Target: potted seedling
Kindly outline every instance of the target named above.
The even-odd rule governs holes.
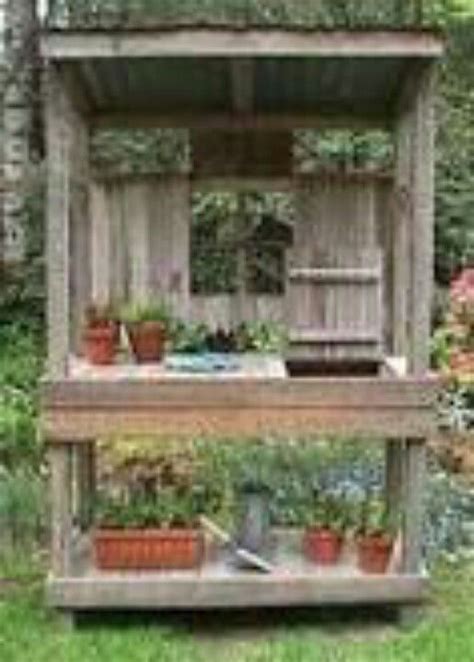
[[[117,340],[118,327],[116,318],[110,306],[103,306],[96,304],[90,304],[86,310],[84,327],[82,337],[83,354],[88,361],[94,365],[108,365],[113,363],[114,359]]]
[[[208,332],[206,339],[206,346],[208,351],[214,353],[220,353],[229,354],[237,351],[237,346],[235,334],[232,330],[227,331],[221,327],[218,327],[215,332]]]
[[[281,326],[275,323],[269,322],[257,321],[255,322],[247,322],[240,324],[235,333],[238,350],[242,352],[269,353],[281,353],[285,347],[287,341],[285,332]]]
[[[397,525],[395,519],[391,514],[385,501],[381,498],[372,496],[367,498],[361,505],[361,515],[356,537],[357,547],[358,566],[364,572],[371,574],[382,574],[386,573],[391,559]]]
[[[321,565],[335,565],[339,560],[343,546],[345,529],[347,524],[346,506],[341,499],[333,495],[327,495],[316,493],[314,502],[308,513],[306,527],[303,538],[303,548],[306,558],[312,562]]]
[[[168,331],[171,319],[169,308],[163,303],[150,304],[140,303],[124,305],[121,314],[121,318],[126,327],[131,347],[137,363],[157,362],[161,361],[164,355]]]
[[[198,526],[198,516],[191,494],[181,494],[174,488],[168,487],[160,490],[154,495],[132,496],[125,500],[109,499],[102,502],[98,510],[96,528],[93,540],[96,566],[102,570],[161,570],[198,568],[202,564],[204,553],[204,537]]]
[[[205,324],[197,323],[186,323],[179,320],[174,326],[171,335],[171,343],[173,352],[188,354],[198,354],[207,351],[207,338],[209,334],[209,329]]]

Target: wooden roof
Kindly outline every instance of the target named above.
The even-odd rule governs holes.
[[[198,127],[239,125],[281,128],[342,124],[381,125],[390,121],[408,84],[416,85],[416,76],[443,54],[444,42],[438,33],[429,31],[395,31],[379,30],[335,31],[256,28],[250,29],[166,26],[159,29],[137,30],[49,30],[42,37],[42,53],[48,60],[59,64],[76,98],[100,126],[113,124]]]

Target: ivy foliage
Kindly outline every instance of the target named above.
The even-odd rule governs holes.
[[[436,275],[438,283],[447,285],[462,268],[474,264],[474,62],[474,3],[472,3],[472,15],[454,20],[449,26],[448,55],[441,70],[441,90],[438,107],[438,138],[436,204],[437,215],[436,222]]]

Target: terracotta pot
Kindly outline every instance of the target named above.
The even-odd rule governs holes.
[[[115,340],[115,328],[113,324],[86,328],[83,333],[83,353],[86,359],[94,365],[108,365],[114,363],[114,358],[116,345]]]
[[[94,536],[94,549],[96,566],[103,570],[157,570],[198,568],[202,565],[204,554],[204,538],[202,532],[196,529],[127,529],[123,530],[113,529],[98,529]]]
[[[158,362],[162,360],[164,353],[166,336],[163,324],[159,322],[141,322],[141,323],[128,324],[127,328],[129,337],[133,352],[138,363],[154,362]]]
[[[369,574],[385,574],[388,568],[391,558],[393,547],[393,540],[389,536],[379,535],[363,536],[359,538],[357,542],[358,562],[359,569]]]
[[[328,529],[309,529],[304,533],[303,544],[304,554],[311,562],[321,565],[335,565],[338,561],[342,552],[343,537],[339,534]]]

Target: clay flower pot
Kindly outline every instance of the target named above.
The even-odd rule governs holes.
[[[164,354],[165,346],[166,334],[164,325],[160,322],[147,321],[128,324],[127,329],[132,349],[137,362],[139,363],[158,362],[162,360]]]
[[[391,559],[393,547],[393,540],[390,536],[384,535],[371,535],[369,536],[361,536],[357,541],[358,565],[359,569],[368,574],[386,574]]]
[[[155,570],[188,569],[198,568],[202,565],[204,554],[204,538],[202,532],[196,529],[98,529],[94,536],[94,552],[96,566],[102,570]]]
[[[342,535],[329,529],[319,529],[309,529],[305,531],[303,541],[303,550],[306,558],[314,563],[321,565],[335,565],[339,560],[342,551],[343,539]]]
[[[83,331],[83,353],[86,359],[94,365],[109,365],[113,363],[114,359],[116,344],[116,332],[114,324],[105,324],[103,325],[88,327]]]

